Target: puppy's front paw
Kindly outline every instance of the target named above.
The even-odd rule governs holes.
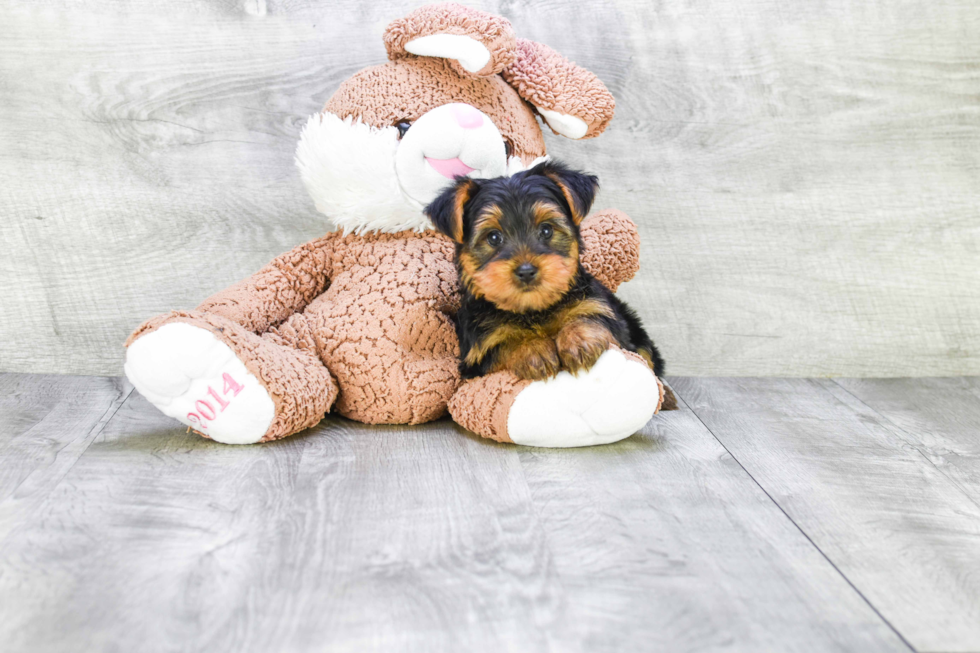
[[[557,349],[563,368],[575,375],[580,371],[589,370],[614,342],[613,336],[606,327],[598,323],[590,321],[575,321],[562,328],[557,337]]]
[[[561,364],[554,340],[548,339],[539,339],[524,343],[509,355],[506,367],[521,379],[532,380],[542,380],[556,375],[561,370]]]

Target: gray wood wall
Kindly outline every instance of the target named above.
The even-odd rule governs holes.
[[[546,42],[598,74],[618,99],[617,115],[606,135],[584,144],[548,137],[552,153],[599,173],[605,187],[596,205],[621,207],[638,221],[644,241],[644,271],[620,293],[640,310],[675,375],[980,375],[980,3],[967,0],[795,0],[521,1],[472,3],[508,16],[520,35]],[[291,159],[302,124],[349,74],[384,57],[381,34],[385,24],[420,3],[385,0],[367,3],[284,0],[0,0],[0,371],[119,374],[124,338],[142,319],[171,308],[188,307],[327,228],[301,186]]]

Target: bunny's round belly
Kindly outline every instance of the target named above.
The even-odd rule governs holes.
[[[330,287],[307,307],[305,315],[313,331],[319,355],[339,384],[340,394],[335,405],[338,413],[361,422],[396,424],[425,422],[441,416],[459,383],[457,339],[454,326],[447,314],[456,303],[456,275],[451,245],[439,236],[414,235],[403,239],[366,240],[343,271],[335,275]]]

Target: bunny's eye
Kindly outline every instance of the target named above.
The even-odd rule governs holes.
[[[401,121],[395,124],[399,134],[399,139],[403,138],[411,126],[411,123],[407,121]]]
[[[509,159],[512,155],[513,149],[512,145],[510,141],[505,139],[504,143],[505,147],[505,156]]]

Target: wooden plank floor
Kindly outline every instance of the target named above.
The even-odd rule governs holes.
[[[0,375],[0,651],[731,651],[980,652],[980,381],[975,378],[894,380],[672,379],[682,409],[655,417],[639,434],[612,446],[571,450],[526,449],[478,439],[445,420],[422,427],[368,427],[332,417],[307,433],[265,446],[229,447],[198,438],[158,412],[119,378]]]

